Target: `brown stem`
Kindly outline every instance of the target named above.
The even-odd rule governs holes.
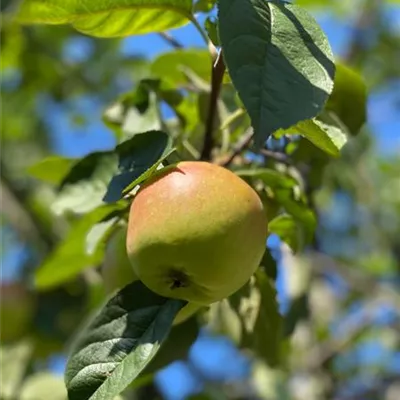
[[[202,160],[208,161],[211,159],[211,155],[214,143],[213,136],[214,126],[214,122],[217,111],[217,102],[220,91],[221,86],[223,77],[225,70],[225,65],[223,60],[222,53],[220,52],[214,65],[212,69],[211,86],[211,90],[208,113],[207,117],[205,134],[204,137],[203,147],[200,158]]]

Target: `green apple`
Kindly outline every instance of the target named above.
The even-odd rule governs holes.
[[[0,335],[1,343],[15,341],[23,337],[30,330],[36,308],[36,299],[32,293],[27,289],[23,283],[19,282],[1,282],[0,295],[0,315],[1,319],[0,324]]]
[[[107,244],[102,270],[102,274],[105,288],[107,293],[110,294],[116,290],[121,289],[130,283],[138,279],[130,263],[126,250],[126,239],[127,231],[126,227],[121,227],[112,234]],[[191,303],[188,303],[177,315],[174,321],[174,325],[181,323],[187,319],[200,309],[199,305]]]
[[[229,296],[243,286],[257,269],[265,250],[267,231],[267,223],[262,203],[256,192],[244,181],[228,169],[206,162],[181,162],[163,169],[141,187],[131,205],[128,224],[127,243],[127,252],[135,273],[148,288],[165,297],[184,299],[197,304],[208,305]]]

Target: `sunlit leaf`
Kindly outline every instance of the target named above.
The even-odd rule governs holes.
[[[48,182],[54,184],[60,184],[64,177],[66,176],[74,162],[73,159],[57,156],[49,156],[28,168],[28,173],[32,176],[43,181]]]
[[[104,0],[23,0],[18,13],[18,20],[25,24],[71,24],[75,29],[88,35],[102,37],[121,37],[152,32],[158,32],[184,25],[192,16],[192,0],[115,0],[111,2]]]

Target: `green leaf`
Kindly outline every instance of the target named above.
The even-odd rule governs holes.
[[[128,285],[112,298],[86,327],[81,331],[74,345],[66,368],[65,379],[68,391],[69,400],[108,400],[122,392],[140,373],[153,358],[168,335],[174,319],[182,307],[187,303],[181,300],[169,299],[159,296],[148,289],[138,280]]]
[[[119,173],[112,178],[108,186],[108,188],[103,200],[107,203],[118,201],[120,199],[137,185],[149,177],[155,171],[158,166],[172,151],[171,142],[167,134],[161,131],[151,131],[138,134],[129,140],[118,145],[116,149],[119,159]]]
[[[365,122],[367,113],[367,91],[366,84],[358,72],[341,63],[336,63],[336,71],[333,91],[330,96],[326,105],[326,110],[333,111],[348,128],[351,134],[357,134]]]
[[[209,82],[211,78],[211,70],[212,62],[210,54],[207,50],[193,49],[180,49],[165,53],[164,53],[157,57],[153,62],[151,66],[151,70],[152,76],[166,81],[175,86],[182,86],[188,84],[188,79],[184,71],[188,69],[192,71],[196,75],[203,80]]]
[[[217,19],[212,17],[207,17],[207,18],[204,24],[205,28],[210,39],[214,45],[215,46],[219,47],[220,45],[220,41],[218,35],[218,26]]]
[[[314,213],[301,198],[299,199],[295,197],[293,191],[284,189],[279,189],[274,191],[275,199],[285,208],[286,212],[292,215],[298,223],[300,223],[303,230],[303,236],[304,238],[302,242],[304,244],[309,243],[312,239],[317,225],[317,221]]]
[[[28,377],[25,381],[22,387],[19,397],[20,400],[46,400],[50,399],[55,400],[67,400],[67,392],[65,387],[64,380],[60,377],[48,372],[39,372]]]
[[[88,212],[103,204],[102,199],[107,189],[108,184],[113,175],[117,170],[117,155],[111,150],[106,152],[95,152],[90,154],[75,162],[69,172],[63,179],[60,184],[59,192],[56,199],[52,205],[52,210],[57,214],[62,214],[68,211],[79,214]]]
[[[259,169],[239,170],[234,173],[241,177],[249,177],[259,179],[263,181],[266,185],[272,188],[292,188],[298,185],[298,182],[292,177],[287,174],[272,169],[264,168],[257,168]]]
[[[243,333],[242,346],[250,349],[259,357],[271,366],[276,366],[280,361],[280,348],[282,336],[282,318],[278,311],[278,306],[276,298],[276,292],[267,276],[259,269],[247,285],[229,299],[234,308],[238,312],[242,322]]]
[[[301,246],[302,239],[302,235],[298,225],[293,217],[289,215],[280,215],[269,222],[268,227],[269,232],[277,235],[285,242],[291,247],[294,252],[297,252]]]
[[[331,156],[339,157],[341,148],[347,143],[347,136],[340,127],[332,124],[329,124],[318,119],[314,119],[312,120],[302,121],[293,128],[295,130],[306,138],[316,146]]]
[[[60,184],[64,177],[66,176],[75,160],[67,158],[58,156],[49,156],[28,168],[28,173],[32,176],[43,181],[56,185]]]
[[[116,203],[111,205],[104,205],[95,209],[76,222],[74,224],[66,237],[35,272],[35,283],[38,289],[47,289],[61,284],[77,276],[84,268],[96,266],[103,259],[105,242],[102,240],[107,233],[113,221],[114,216],[127,208],[126,204],[120,203]],[[90,233],[93,232],[93,227],[97,224],[102,222],[101,231],[96,233],[91,237]]]
[[[193,10],[195,13],[200,12],[204,12],[206,13],[211,11],[214,7],[217,0],[197,0],[194,5],[194,9]]]
[[[233,83],[251,118],[255,134],[256,146],[261,147],[270,135],[278,129],[290,127],[300,121],[312,118],[319,114],[333,88],[334,66],[332,53],[326,37],[314,19],[304,10],[293,5],[278,1],[252,0],[233,1],[229,0],[219,0],[219,35],[226,64]]]
[[[103,115],[103,121],[116,135],[119,141],[122,142],[139,133],[148,131],[161,129],[161,123],[157,101],[156,85],[155,80],[144,80],[139,83],[135,91],[123,94],[118,101],[106,109]]]
[[[40,23],[45,24],[70,24],[77,30],[88,35],[100,37],[123,37],[154,32],[159,32],[185,25],[192,17],[192,0],[116,0],[110,1],[98,0],[23,0],[17,15],[19,22],[26,24]]]

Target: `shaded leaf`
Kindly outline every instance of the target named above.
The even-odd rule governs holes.
[[[65,379],[68,391],[69,400],[90,400],[110,399],[122,392],[140,373],[156,354],[169,332],[176,315],[187,302],[174,299],[169,299],[159,296],[148,289],[138,280],[128,285],[109,301],[92,321],[88,323],[77,338],[74,345],[66,368]]]
[[[116,203],[111,205],[103,205],[86,214],[83,218],[74,223],[64,240],[58,246],[35,272],[35,283],[38,289],[45,289],[56,286],[75,277],[84,269],[98,264],[103,258],[105,244],[103,240],[113,222],[114,216],[128,207],[123,203]],[[90,238],[90,233],[95,225],[102,222],[108,222],[102,225],[102,229],[94,237]]]
[[[144,133],[138,134],[129,140],[118,145],[116,149],[119,159],[118,165],[119,173],[112,178],[108,186],[107,192],[104,197],[104,201],[108,203],[114,202],[120,199],[137,185],[149,177],[155,171],[158,166],[172,150],[171,146],[171,142],[167,134],[161,131],[150,131]]]
[[[301,121],[314,117],[319,114],[333,88],[334,66],[332,53],[328,41],[317,23],[306,11],[293,5],[279,1],[247,0],[237,1],[219,0],[219,35],[226,64],[233,83],[251,118],[255,134],[256,144],[259,148],[271,134],[281,128],[287,128]]]
[[[116,0],[112,1],[100,0],[51,0],[23,0],[17,15],[20,22],[26,24],[70,24],[77,30],[88,35],[100,37],[122,37],[153,32],[158,32],[184,25],[192,18],[192,0]]]

